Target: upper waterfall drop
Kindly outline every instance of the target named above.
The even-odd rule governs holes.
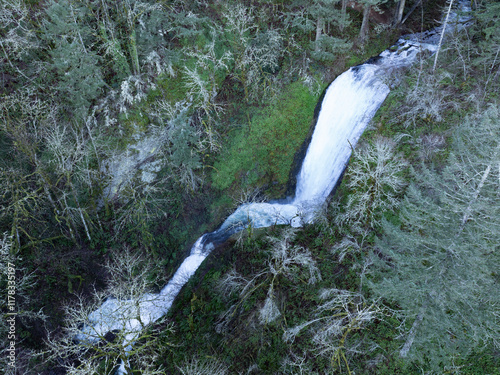
[[[352,68],[338,77],[328,88],[323,101],[314,133],[297,179],[295,198],[292,204],[300,204],[317,205],[323,203],[334,187],[341,175],[351,154],[351,149],[357,142],[363,131],[390,91],[387,85],[375,77],[376,67],[372,65],[364,65],[356,68]]]
[[[323,203],[336,185],[348,162],[353,148],[378,109],[384,101],[390,91],[386,82],[388,76],[393,70],[410,65],[417,57],[418,53],[424,50],[434,51],[436,47],[430,44],[414,42],[399,39],[396,51],[386,50],[377,57],[370,59],[367,63],[352,67],[334,80],[327,90],[321,106],[320,112],[314,132],[300,171],[297,177],[297,183],[295,197],[292,204],[306,206],[317,206]]]
[[[206,234],[206,243],[221,243],[235,233],[249,226],[256,228],[267,227],[273,225],[289,225],[296,227],[312,222],[316,211],[325,201],[339,180],[348,162],[353,148],[390,91],[386,78],[393,71],[412,64],[420,52],[427,50],[434,53],[436,45],[400,39],[397,44],[395,50],[386,50],[377,57],[370,59],[367,63],[353,67],[336,78],[329,86],[324,97],[313,135],[298,175],[295,196],[291,202],[283,203],[247,203],[238,207],[215,232]]]

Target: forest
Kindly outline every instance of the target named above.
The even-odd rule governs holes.
[[[391,47],[403,35],[422,32],[440,26],[456,0],[0,0],[0,372],[7,374],[186,374],[500,374],[500,2],[493,0],[468,0],[467,27],[444,37],[436,55],[421,54],[414,65],[394,73],[391,91],[353,151],[342,180],[312,222],[298,228],[282,225],[260,228],[247,227],[216,247],[181,291],[166,314],[152,323],[143,322],[140,309],[145,297],[165,287],[200,235],[214,230],[242,203],[283,199],[293,194],[295,179],[317,119],[325,89],[338,75]],[[93,313],[100,306],[115,306],[129,300],[127,313],[142,329],[133,337],[128,325],[89,338],[82,337],[82,328],[97,324]]]

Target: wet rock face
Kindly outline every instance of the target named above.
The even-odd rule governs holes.
[[[158,158],[159,153],[165,137],[159,132],[152,132],[154,133],[140,139],[135,143],[130,145],[127,150],[117,155],[112,159],[107,161],[103,168],[103,173],[110,176],[110,181],[104,192],[105,199],[115,199],[119,198],[119,192],[129,184],[134,177],[139,177],[143,183],[151,183],[163,166],[162,160]]]

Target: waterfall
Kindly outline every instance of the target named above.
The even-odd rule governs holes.
[[[362,133],[390,91],[385,78],[391,71],[411,64],[422,50],[435,50],[435,46],[429,44],[400,40],[395,51],[388,50],[364,64],[353,67],[339,76],[328,88],[324,97],[313,135],[297,179],[295,196],[289,203],[250,203],[241,205],[224,222],[216,231],[202,235],[192,247],[190,254],[182,263],[166,286],[157,294],[146,294],[138,301],[120,301],[111,297],[98,309],[90,314],[89,323],[75,339],[82,341],[97,342],[109,331],[126,330],[123,346],[130,350],[144,327],[158,319],[168,312],[177,294],[217,244],[223,243],[232,235],[250,226],[254,228],[268,227],[274,225],[290,225],[297,227],[313,221],[315,211],[323,204],[343,173],[352,151]],[[125,373],[124,362],[117,373]]]
[[[329,87],[325,95],[314,133],[297,179],[297,183],[294,204],[305,203],[311,205],[322,204],[334,187],[343,171],[351,153],[351,149],[357,142],[362,133],[389,92],[388,86],[376,76],[379,66],[370,64],[364,64],[350,69],[338,77]]]
[[[192,247],[190,255],[185,259],[167,285],[157,294],[145,294],[140,301],[119,301],[110,298],[98,309],[89,316],[89,324],[84,327],[76,339],[83,341],[99,341],[107,332],[119,329],[127,329],[124,344],[129,350],[143,328],[150,323],[156,321],[168,311],[181,289],[217,244],[224,242],[232,235],[250,226],[254,228],[267,227],[274,225],[285,225],[300,226],[313,220],[315,210],[323,204],[341,176],[347,164],[354,146],[390,91],[388,82],[392,72],[411,65],[422,51],[436,52],[441,27],[431,31],[407,36],[399,40],[397,44],[364,64],[353,67],[338,77],[328,88],[324,97],[315,129],[300,171],[298,175],[295,196],[290,203],[250,203],[241,205],[224,222],[216,231],[202,235]],[[117,373],[124,373],[124,363]]]

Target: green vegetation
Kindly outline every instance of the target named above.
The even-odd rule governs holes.
[[[306,87],[297,81],[285,89],[273,102],[270,106],[256,112],[252,117],[248,125],[238,130],[229,148],[223,151],[215,165],[216,172],[213,172],[213,186],[219,189],[226,189],[236,184],[240,189],[245,186],[263,186],[277,184],[282,187],[286,185],[294,156],[306,137],[310,128],[314,111],[317,101],[317,97],[312,95]]]
[[[356,147],[341,185],[314,223],[298,229],[275,227],[241,232],[213,251],[177,297],[167,316],[141,330],[129,352],[127,326],[112,332],[95,331],[99,346],[73,340],[91,313],[111,295],[125,302],[126,312],[140,321],[140,301],[145,292],[156,292],[168,281],[198,236],[215,228],[242,201],[284,197],[295,156],[308,135],[320,93],[335,76],[389,47],[399,35],[433,27],[445,1],[427,0],[398,28],[391,25],[397,2],[312,0],[277,1],[89,0],[5,0],[0,3],[0,331],[0,369],[7,374],[23,373],[112,374],[122,362],[128,374],[325,374],[499,374],[499,266],[498,157],[500,70],[498,1],[474,1],[470,28],[447,38],[441,49],[435,70],[425,57],[404,73]],[[9,364],[9,314],[16,309],[16,369]],[[7,298],[15,279],[15,306]]]

